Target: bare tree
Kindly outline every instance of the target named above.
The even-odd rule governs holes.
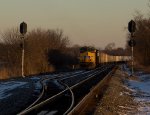
[[[136,42],[136,47],[135,45],[134,50],[135,60],[139,62],[137,63],[143,64],[141,65],[146,65],[146,66],[150,65],[150,59],[149,61],[150,57],[150,20],[149,16],[148,18],[145,18],[140,12],[136,12],[135,16],[134,14],[134,19],[136,23],[136,31],[134,35],[134,38]],[[131,38],[130,37],[129,34],[127,39]],[[127,49],[129,49],[128,47],[127,45]]]
[[[106,45],[105,50],[109,50],[107,51],[114,49],[115,47],[115,43],[108,43],[110,44]]]
[[[25,75],[29,75],[34,74],[49,72],[54,70],[54,65],[53,59],[49,60],[49,56],[50,56],[49,52],[53,50],[55,50],[60,51],[50,54],[53,55],[55,57],[54,55],[62,56],[66,61],[68,63],[65,57],[69,57],[70,56],[68,52],[69,52],[67,47],[69,43],[69,41],[68,37],[64,35],[62,30],[56,29],[58,30],[46,30],[37,28],[29,32],[28,32],[25,38],[25,68]],[[10,29],[2,33],[2,38],[3,42],[0,45],[0,53],[1,53],[0,57],[1,61],[5,62],[7,63],[8,75],[11,76],[20,76],[21,74],[21,49],[20,45],[21,43],[20,34],[18,30],[19,29]]]

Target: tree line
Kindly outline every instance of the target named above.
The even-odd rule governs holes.
[[[134,47],[134,56],[135,62],[139,64],[140,65],[146,66],[150,66],[150,18],[149,16],[145,17],[144,16],[144,15],[139,12],[136,12],[136,15],[134,16],[134,20],[136,24],[136,30],[134,34],[133,39],[135,40],[136,44]],[[131,52],[131,50],[129,49],[131,49],[128,45],[128,41],[129,41],[131,36],[129,35],[131,34],[128,34],[127,41],[126,49]]]
[[[42,73],[51,72],[59,69],[66,68],[72,68],[72,66],[77,64],[78,60],[78,55],[79,50],[78,46],[70,47],[69,46],[69,41],[68,37],[64,35],[63,31],[59,29],[53,30],[49,30],[39,29],[40,28],[29,31],[25,37],[24,48],[25,46],[25,55],[24,66],[25,64],[24,71],[25,75],[29,75]],[[21,76],[21,58],[22,48],[21,50],[22,39],[21,41],[19,30],[15,28],[13,28],[1,33],[1,37],[2,41],[0,44],[0,62],[1,60],[0,66],[0,70],[2,74],[1,77],[4,76],[4,77],[9,76],[11,77],[16,76]]]

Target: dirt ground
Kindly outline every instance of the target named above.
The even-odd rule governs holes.
[[[108,88],[105,93],[101,100],[97,103],[97,105],[96,109],[94,113],[94,115],[135,115],[137,112],[138,103],[135,102],[131,95],[131,91],[124,85],[124,80],[130,78],[125,72],[118,69],[113,75],[112,79],[110,81]],[[134,80],[138,80],[138,79],[133,77]]]

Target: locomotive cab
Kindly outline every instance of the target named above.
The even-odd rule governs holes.
[[[80,67],[86,69],[92,69],[96,67],[96,50],[94,48],[86,47],[82,47],[80,50]]]

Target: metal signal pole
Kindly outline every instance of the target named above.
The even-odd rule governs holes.
[[[22,77],[26,77],[24,75],[24,36],[23,34],[21,38],[22,40],[22,45],[21,43],[22,51]]]
[[[132,45],[131,49],[132,55],[132,69],[131,74],[133,77],[134,72],[133,68],[134,64],[134,49]]]
[[[22,44],[21,42],[22,54],[22,65],[21,63],[22,69],[22,77],[26,77],[24,75],[24,41],[25,35],[27,31],[27,24],[24,22],[23,21],[20,25],[20,29]]]
[[[128,41],[130,48],[131,46],[131,58],[132,64],[131,63],[132,66],[131,75],[132,77],[134,73],[133,69],[134,63],[134,48],[133,47],[135,46],[135,42],[133,38],[134,37],[133,34],[135,32],[136,28],[136,24],[132,19],[128,24],[128,30],[131,34],[131,38],[129,42]]]

